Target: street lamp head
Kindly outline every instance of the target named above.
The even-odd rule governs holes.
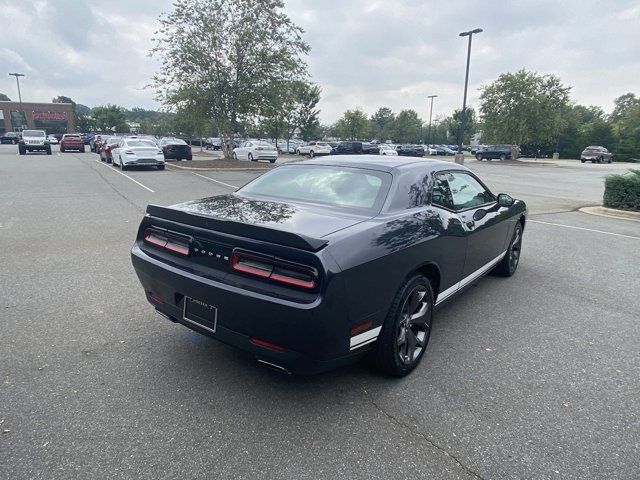
[[[426,98],[430,98],[430,99],[438,97],[438,95],[430,95]]]
[[[483,32],[483,29],[481,28],[477,28],[473,30],[460,33],[459,36],[463,37],[473,35],[471,34],[475,34]]]
[[[24,74],[20,73],[9,73],[10,76],[22,77],[25,76]]]

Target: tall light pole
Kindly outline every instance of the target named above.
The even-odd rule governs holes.
[[[458,153],[462,155],[462,147],[465,127],[466,119],[466,106],[468,82],[472,39],[473,34],[477,34],[483,32],[483,29],[477,27],[476,29],[460,33],[459,36],[463,37],[468,36],[468,48],[466,66],[465,83],[464,90],[463,103],[462,116],[458,136]]]
[[[429,120],[428,135],[428,140],[427,145],[431,145],[431,133],[432,115],[434,98],[438,97],[436,96],[438,95],[431,95],[427,97],[431,101],[430,110]]]
[[[18,93],[19,97],[20,119],[21,124],[20,127],[21,129],[25,128],[23,124],[25,119],[22,104],[21,94],[19,81],[19,77],[24,77],[25,75],[21,73],[9,73],[10,76],[15,76],[17,84]]]

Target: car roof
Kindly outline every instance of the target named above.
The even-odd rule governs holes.
[[[388,156],[380,155],[332,155],[319,158],[290,163],[293,165],[298,164],[303,164],[346,167],[367,169],[388,172],[419,164],[432,171],[438,171],[455,169],[462,170],[468,170],[466,167],[452,162],[418,157]]]

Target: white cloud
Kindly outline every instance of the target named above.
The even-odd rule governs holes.
[[[595,0],[523,0],[512,2],[393,0],[287,0],[287,8],[292,18],[306,30],[305,37],[312,48],[309,60],[311,78],[323,88],[322,119],[327,122],[335,120],[345,109],[360,106],[370,113],[382,105],[395,109],[415,108],[425,119],[428,113],[427,95],[437,94],[433,115],[447,114],[461,106],[467,40],[458,37],[458,32],[477,27],[485,29],[473,42],[468,103],[477,106],[480,87],[494,80],[500,73],[525,68],[542,73],[554,73],[573,88],[573,99],[579,103],[600,105],[611,111],[613,98],[629,91],[637,91],[637,76],[640,71],[640,37],[637,32],[640,9],[636,0],[617,0],[603,3]],[[145,88],[158,66],[157,61],[148,57],[159,14],[171,8],[171,0],[110,0],[24,0],[17,4],[12,0],[0,0],[3,22],[3,40],[0,50],[0,90],[15,98],[15,82],[3,72],[21,71],[28,75],[22,80],[23,98],[36,101],[47,101],[62,93],[90,106],[106,103],[157,108],[153,90]]]

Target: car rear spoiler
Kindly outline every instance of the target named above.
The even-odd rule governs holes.
[[[172,208],[155,205],[147,205],[147,215],[154,217],[192,226],[224,233],[283,245],[300,249],[316,252],[328,244],[328,240],[314,238],[292,232],[271,228],[267,226],[253,225],[200,214]]]

